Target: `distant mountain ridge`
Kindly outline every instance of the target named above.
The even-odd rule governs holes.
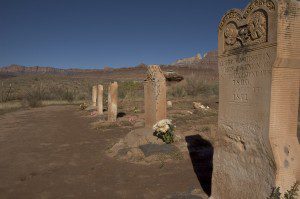
[[[13,64],[13,65],[6,66],[4,67],[0,67],[0,73],[19,74],[70,74],[85,73],[89,73],[101,71],[102,70],[94,69],[61,69],[53,67],[49,67],[33,66],[25,66],[17,65]]]
[[[183,67],[196,68],[206,68],[217,69],[218,65],[218,53],[215,49],[215,51],[211,51],[204,54],[203,59],[202,56],[198,53],[196,56],[192,57],[179,59],[172,63],[173,66]]]
[[[24,66],[13,64],[8,66],[0,67],[0,74],[11,75],[34,74],[57,74],[68,75],[95,74],[99,74],[115,72],[120,72],[141,71],[145,71],[147,66],[142,63],[137,66],[133,67],[119,68],[113,68],[106,66],[102,69],[81,69],[77,68],[63,69],[53,67],[31,66]],[[167,65],[160,65],[163,67],[168,67],[165,69],[179,68],[208,69],[217,71],[218,66],[217,51],[212,51],[205,54],[203,59],[199,53],[195,57],[179,59],[175,62],[171,64]]]

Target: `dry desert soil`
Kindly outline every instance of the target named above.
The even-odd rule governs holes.
[[[202,189],[190,159],[167,163],[162,167],[156,164],[152,165],[140,165],[117,160],[106,155],[105,150],[128,133],[128,129],[117,128],[106,131],[95,130],[90,127],[91,118],[84,112],[79,110],[78,106],[51,106],[17,111],[0,115],[0,199],[13,198],[31,199],[62,198],[207,198]]]

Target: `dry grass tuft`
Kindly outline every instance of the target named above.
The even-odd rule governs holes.
[[[22,107],[22,103],[19,101],[12,101],[8,102],[4,102],[0,103],[0,115],[6,113],[14,111],[20,109]]]

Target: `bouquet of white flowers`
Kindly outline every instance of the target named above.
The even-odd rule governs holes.
[[[85,110],[87,108],[87,104],[85,103],[81,103],[80,105],[80,109],[83,110]]]
[[[165,143],[169,144],[174,142],[174,133],[175,127],[172,123],[172,121],[168,119],[164,119],[157,122],[153,127],[155,137],[156,135],[159,139],[160,137]]]

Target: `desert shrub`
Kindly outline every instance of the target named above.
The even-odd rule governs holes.
[[[66,91],[62,93],[62,98],[63,100],[67,100],[69,102],[73,102],[75,98],[74,93],[67,90]]]
[[[299,190],[299,182],[296,182],[290,189],[285,192],[283,197],[281,196],[280,187],[275,187],[273,188],[271,193],[269,197],[266,199],[297,199],[298,193],[297,193]]]
[[[59,100],[65,100],[69,102],[73,102],[75,98],[74,90],[73,92],[66,88],[61,87],[61,88],[58,89],[55,96],[54,95],[54,99]],[[51,90],[50,91],[51,93]]]
[[[208,84],[208,88],[209,92],[210,93],[214,95],[218,95],[219,93],[219,84],[218,83],[214,83],[212,84]]]
[[[25,75],[21,75],[17,77],[4,79],[0,81],[0,101],[23,100],[25,95],[31,90],[33,86],[36,87],[39,85],[43,85],[45,95],[43,100],[56,101],[66,101],[78,100],[86,100],[91,98],[91,89],[92,85],[100,84],[99,79],[68,76],[53,75],[41,74],[29,75]]]
[[[168,95],[174,97],[194,96],[203,95],[218,95],[218,89],[219,91],[218,84],[215,82],[208,82],[203,80],[195,75],[191,75],[186,77],[184,81],[176,84],[172,85],[168,91]]]
[[[173,97],[185,97],[187,94],[186,89],[184,84],[176,84],[172,85],[168,91],[168,94],[172,96]]]
[[[188,95],[192,96],[196,96],[200,94],[213,95],[218,93],[218,85],[215,83],[209,83],[199,78],[195,75],[192,75],[186,78],[186,91]]]
[[[43,90],[42,86],[33,86],[32,88],[25,93],[24,99],[29,106],[32,107],[38,107],[42,105],[42,100],[44,99],[45,95],[44,88]]]
[[[121,82],[118,88],[118,97],[121,99],[125,99],[125,98],[129,99],[133,99],[139,97],[141,93],[142,92],[139,92],[143,90],[143,86],[142,83],[134,81],[127,81],[125,82]]]
[[[1,93],[0,102],[6,102],[11,100],[15,100],[16,98],[13,94],[14,87],[13,89],[12,84],[6,85],[4,85],[3,81],[1,84],[0,91],[1,89],[0,95]]]
[[[71,91],[67,88],[59,86],[53,86],[51,87],[47,87],[45,90],[45,95],[43,99],[44,100],[65,100],[69,102],[70,102],[74,101],[75,97],[75,91]]]
[[[76,98],[79,100],[85,100],[90,99],[84,94],[80,93],[76,95]]]
[[[30,106],[31,107],[38,107],[42,105],[42,101],[45,100],[51,100],[64,101],[73,102],[75,99],[75,92],[71,91],[66,88],[57,86],[58,87],[53,86],[49,87],[50,86],[44,86],[41,84],[39,85],[34,85],[28,90],[26,92],[23,97],[23,99],[25,102],[25,104]]]
[[[204,86],[203,82],[200,80],[196,78],[194,77],[196,76],[191,76],[187,78],[186,79],[186,91],[188,95],[192,96],[196,96],[205,89]]]

